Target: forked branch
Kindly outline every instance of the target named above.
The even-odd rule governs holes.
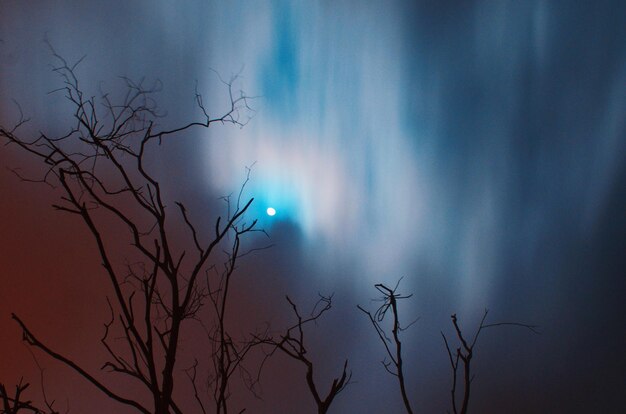
[[[30,384],[28,383],[24,383],[22,378],[16,386],[13,394],[10,394],[4,384],[0,383],[0,404],[2,405],[0,408],[0,414],[17,414],[21,413],[42,414],[60,414],[52,408],[52,403],[48,403],[46,400],[46,409],[40,408],[34,405],[32,401],[24,398],[24,392],[29,388]]]
[[[489,310],[485,310],[479,326],[470,342],[464,335],[463,336],[456,314],[451,315],[452,324],[453,324],[457,338],[461,345],[453,352],[447,339],[444,333],[441,332],[447,352],[452,371],[452,377],[451,400],[453,414],[467,414],[468,410],[471,393],[471,386],[474,377],[471,372],[471,364],[474,353],[474,349],[479,336],[483,329],[502,326],[513,326],[526,328],[534,333],[538,334],[537,326],[514,322],[508,322],[489,324],[484,324]],[[463,395],[460,402],[460,409],[458,406],[457,390],[460,364],[463,369]]]
[[[53,185],[61,193],[54,209],[80,217],[94,241],[113,293],[110,303],[111,319],[105,325],[105,332],[101,342],[109,357],[102,367],[138,382],[153,400],[150,407],[116,393],[74,361],[52,350],[34,335],[20,318],[12,316],[22,329],[24,340],[31,346],[64,363],[112,399],[135,408],[138,412],[159,414],[182,413],[173,396],[179,345],[184,320],[197,317],[210,290],[199,276],[215,261],[215,253],[221,248],[229,249],[229,274],[234,271],[241,239],[255,228],[256,221],[244,223],[244,216],[252,201],[237,203],[236,211],[225,220],[217,219],[214,234],[194,226],[182,202],[177,205],[190,234],[180,239],[163,189],[156,176],[147,167],[150,163],[149,150],[164,139],[197,127],[205,128],[217,122],[242,126],[246,121],[242,112],[251,111],[246,94],[233,92],[234,78],[225,83],[230,103],[221,116],[210,117],[200,95],[196,90],[196,102],[202,114],[200,120],[164,130],[157,122],[161,117],[153,95],[162,88],[159,81],[149,85],[122,77],[126,92],[119,100],[102,91],[99,99],[85,93],[76,74],[77,63],[71,65],[49,45],[57,64],[52,69],[61,77],[62,85],[58,90],[73,108],[71,126],[67,133],[56,136],[39,133],[30,137],[22,127],[27,121],[20,110],[20,118],[11,129],[0,125],[0,137],[33,156],[44,170],[36,181]],[[108,341],[110,332],[121,332],[121,342]],[[140,269],[118,264],[131,261],[142,265]],[[190,247],[197,255],[185,255]],[[128,242],[129,248],[121,253],[124,243]],[[232,246],[223,245],[234,239]],[[120,234],[126,238],[120,244]],[[208,232],[208,241],[202,236]]]
[[[367,315],[371,323],[384,346],[390,361],[383,360],[382,363],[386,371],[392,375],[397,377],[404,406],[408,414],[413,414],[411,405],[407,394],[403,367],[402,350],[402,343],[400,339],[400,333],[412,325],[415,321],[404,327],[401,326],[399,319],[398,304],[398,300],[407,299],[413,295],[403,295],[397,292],[401,278],[393,289],[381,284],[376,284],[375,287],[383,296],[377,300],[382,301],[382,304],[373,314],[359,305],[357,305],[358,309]],[[385,329],[381,326],[389,310],[391,310],[392,322],[391,334],[393,335],[391,340],[387,335]]]
[[[332,296],[321,296],[308,317],[303,317],[300,313],[295,303],[286,295],[286,300],[290,305],[295,316],[298,321],[277,337],[273,337],[262,339],[262,342],[272,346],[272,350],[267,356],[273,355],[277,349],[286,355],[302,364],[306,369],[305,375],[307,386],[317,406],[318,414],[322,414],[327,413],[334,399],[346,388],[350,381],[352,374],[348,369],[348,359],[345,360],[342,369],[341,374],[333,379],[329,389],[324,397],[314,379],[314,363],[308,356],[308,351],[305,334],[305,326],[311,323],[316,323],[324,313],[331,309],[332,305]]]

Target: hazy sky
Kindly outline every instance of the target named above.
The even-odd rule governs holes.
[[[473,410],[478,413],[619,413],[626,378],[625,335],[626,171],[626,6],[620,1],[416,1],[412,2],[110,1],[0,1],[0,121],[6,124],[17,116],[11,99],[17,99],[35,128],[60,133],[70,123],[68,107],[48,92],[61,84],[49,68],[53,60],[43,41],[45,37],[71,62],[86,55],[77,72],[88,93],[120,90],[119,75],[164,82],[158,103],[169,115],[161,122],[174,125],[200,117],[193,103],[196,81],[211,111],[221,112],[227,97],[219,79],[241,74],[235,85],[253,97],[254,116],[243,129],[221,126],[191,134],[165,146],[155,169],[175,199],[184,200],[199,220],[211,223],[218,211],[216,197],[236,191],[246,176],[246,166],[253,166],[246,194],[256,199],[252,209],[276,246],[247,259],[241,270],[239,322],[258,314],[258,322],[282,323],[288,315],[285,293],[310,306],[318,293],[335,292],[335,308],[311,333],[322,373],[333,373],[347,357],[353,366],[354,382],[336,401],[333,413],[401,413],[401,402],[393,379],[382,368],[383,349],[356,304],[375,307],[373,283],[393,284],[402,277],[401,291],[415,293],[401,310],[407,321],[421,318],[405,335],[409,388],[417,412],[444,412],[449,406],[449,369],[439,331],[452,332],[448,316],[456,312],[469,331],[488,307],[491,321],[517,321],[541,325],[542,335],[506,328],[488,331],[478,344]],[[88,357],[106,318],[103,280],[95,250],[79,223],[51,211],[54,193],[45,187],[22,183],[4,167],[30,166],[27,158],[10,147],[0,149],[0,283],[0,356],[0,381],[10,382],[37,372],[8,315],[18,310],[63,350],[77,354],[97,369],[99,361]],[[299,367],[279,358],[265,376],[263,402],[243,393],[239,399],[254,413],[313,413]],[[77,413],[87,410],[86,398],[76,397],[70,385],[79,380],[41,356],[47,375],[59,380],[49,387]],[[269,205],[277,209],[274,218],[264,215]]]

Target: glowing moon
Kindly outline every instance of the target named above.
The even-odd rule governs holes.
[[[274,208],[270,207],[266,209],[266,211],[269,216],[274,216],[276,214],[276,210]]]

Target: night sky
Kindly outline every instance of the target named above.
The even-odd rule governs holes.
[[[196,84],[210,112],[220,113],[229,101],[220,78],[240,74],[234,86],[253,96],[251,118],[244,128],[220,124],[192,131],[162,145],[151,166],[173,201],[183,201],[196,221],[209,229],[224,206],[218,197],[237,192],[252,167],[244,196],[256,198],[250,212],[271,237],[256,235],[247,241],[247,248],[274,246],[246,257],[237,273],[232,322],[242,334],[266,323],[279,330],[292,321],[286,293],[306,310],[314,306],[318,293],[334,295],[333,309],[309,331],[313,358],[319,363],[319,378],[326,385],[348,357],[354,381],[333,403],[333,413],[401,413],[402,405],[395,379],[383,370],[383,346],[357,305],[376,308],[374,283],[393,285],[402,278],[398,291],[414,295],[400,304],[403,321],[420,320],[403,334],[409,394],[416,412],[442,413],[449,409],[450,370],[440,331],[453,336],[450,314],[457,313],[465,330],[471,333],[488,307],[490,322],[520,322],[540,326],[541,335],[514,326],[484,330],[475,351],[472,413],[622,413],[626,381],[626,3],[619,1],[416,1],[412,2],[164,1],[0,1],[0,124],[9,125],[19,117],[14,99],[30,119],[29,130],[60,134],[71,125],[71,109],[59,94],[48,94],[63,82],[49,67],[55,61],[43,39],[47,39],[70,62],[87,55],[76,70],[82,86],[92,96],[102,90],[121,93],[120,75],[164,83],[157,102],[167,116],[160,120],[163,126],[178,125],[202,118],[193,98]],[[98,343],[108,314],[105,297],[110,291],[94,244],[80,220],[50,208],[60,194],[45,185],[22,182],[10,169],[36,174],[40,165],[11,145],[0,147],[0,382],[16,384],[21,376],[33,383],[30,398],[40,400],[39,371],[10,314],[19,313],[40,337],[97,373],[104,359]],[[313,413],[315,407],[305,385],[303,368],[282,356],[269,360],[262,377],[262,401],[237,385],[233,389],[233,407],[252,413]],[[73,413],[123,412],[70,371],[37,352],[33,353],[45,372],[46,393]],[[186,337],[185,349],[194,350],[194,338]],[[277,210],[273,218],[264,213],[269,206]]]

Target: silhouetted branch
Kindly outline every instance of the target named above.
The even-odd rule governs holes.
[[[45,414],[60,414],[57,410],[53,408],[55,400],[50,401],[46,392],[46,389],[44,377],[44,368],[40,364],[31,349],[29,347],[29,351],[34,361],[38,368],[40,375],[40,385],[43,399],[43,403],[46,407]],[[69,402],[66,406],[65,414],[69,413]]]
[[[297,323],[288,328],[284,333],[275,338],[270,337],[258,339],[264,343],[271,345],[273,349],[267,356],[273,355],[276,350],[279,350],[291,358],[298,361],[305,366],[306,370],[305,376],[308,388],[315,401],[318,410],[318,414],[326,413],[329,409],[336,396],[344,390],[350,382],[352,375],[348,370],[348,360],[345,360],[340,376],[333,378],[330,388],[325,396],[320,393],[319,386],[315,383],[314,376],[314,364],[307,355],[308,352],[305,340],[305,333],[304,326],[312,322],[316,323],[319,318],[332,307],[332,296],[325,296],[321,295],[318,301],[315,305],[309,317],[302,317],[295,303],[286,295],[286,299],[290,305],[297,319]]]
[[[53,351],[36,338],[17,315],[12,314],[12,318],[20,325],[23,333],[23,340],[30,345],[41,350],[48,355],[70,367],[91,383],[110,398],[119,402],[133,407],[143,413],[148,414],[151,412],[137,402],[133,400],[122,397],[112,391],[71,360]]]
[[[159,80],[152,84],[121,77],[126,93],[119,101],[102,91],[99,98],[85,95],[75,71],[79,61],[71,65],[48,43],[57,64],[51,69],[61,77],[62,87],[52,92],[61,92],[73,108],[73,124],[67,133],[54,137],[42,132],[31,138],[20,135],[27,120],[19,107],[19,119],[11,129],[0,125],[0,136],[33,156],[44,169],[40,177],[31,181],[48,183],[61,192],[60,200],[52,206],[57,210],[73,214],[82,220],[94,241],[113,293],[108,302],[111,317],[104,325],[104,333],[100,341],[109,356],[101,368],[133,379],[153,398],[151,408],[117,394],[72,360],[52,350],[36,337],[18,317],[13,316],[22,329],[25,342],[67,365],[111,398],[145,413],[165,414],[182,412],[174,398],[175,369],[184,320],[196,318],[210,294],[210,288],[199,276],[216,261],[216,254],[223,249],[229,254],[216,310],[220,324],[218,328],[222,359],[231,361],[218,371],[226,379],[250,348],[250,344],[235,349],[223,325],[230,280],[240,254],[241,239],[255,230],[256,220],[246,222],[245,215],[253,200],[243,201],[241,189],[234,212],[216,220],[213,235],[196,226],[191,220],[183,203],[175,203],[190,234],[181,244],[174,235],[178,230],[167,207],[162,186],[146,166],[149,149],[166,138],[197,127],[206,128],[215,123],[246,124],[241,113],[250,110],[246,94],[233,92],[234,77],[225,84],[231,103],[221,116],[210,117],[200,95],[196,90],[196,102],[205,119],[162,130],[156,122],[161,116],[153,96],[162,88]],[[119,266],[119,248],[112,243],[119,243],[120,235],[130,240],[130,248],[122,254],[124,261],[133,260],[133,265]],[[122,342],[108,342],[112,332],[121,333]],[[189,245],[198,255],[185,254]],[[203,238],[209,233],[209,241]]]
[[[250,377],[242,363],[250,351],[260,343],[253,334],[250,338],[237,341],[231,337],[226,321],[229,308],[233,274],[237,268],[238,260],[245,255],[240,252],[242,236],[256,231],[257,219],[246,223],[243,213],[251,206],[252,199],[242,205],[243,193],[250,177],[250,169],[247,169],[246,178],[240,189],[236,202],[233,207],[229,196],[223,197],[227,207],[226,224],[221,228],[219,219],[216,224],[215,229],[216,234],[229,233],[232,240],[229,250],[225,251],[226,259],[220,272],[217,267],[212,267],[215,278],[212,282],[210,271],[206,273],[207,297],[213,307],[215,322],[213,328],[208,332],[212,345],[211,359],[214,367],[214,374],[209,379],[217,414],[228,413],[229,386],[232,375],[236,372],[240,372],[244,379]],[[254,393],[253,384],[249,381],[249,388]],[[207,252],[212,250],[214,246],[209,246]]]
[[[402,399],[407,413],[411,414],[413,413],[409,399],[406,390],[405,379],[403,370],[402,345],[400,338],[400,332],[411,326],[415,321],[410,324],[405,328],[401,327],[397,305],[398,300],[410,298],[412,295],[403,295],[396,292],[400,282],[399,280],[395,287],[392,289],[382,284],[376,284],[375,288],[384,296],[380,299],[383,303],[373,314],[357,304],[358,309],[367,315],[371,323],[384,346],[388,357],[390,358],[391,362],[383,360],[382,363],[387,372],[397,377],[400,388]],[[385,318],[389,310],[391,310],[392,318],[392,327],[391,332],[393,340],[389,338],[381,324]]]
[[[9,394],[4,384],[0,383],[0,404],[3,404],[0,408],[0,414],[17,414],[21,413],[44,414],[60,414],[56,411],[52,407],[53,402],[49,403],[45,400],[46,409],[39,408],[34,405],[31,400],[24,399],[23,395],[30,385],[29,383],[24,383],[23,378],[21,378],[18,384],[15,386],[15,390],[13,394]]]
[[[456,314],[451,315],[451,319],[454,327],[457,338],[461,345],[453,352],[447,339],[444,333],[441,332],[448,355],[450,364],[452,369],[452,378],[451,399],[452,409],[454,414],[467,414],[468,410],[471,393],[471,386],[473,379],[471,372],[471,362],[474,355],[474,348],[478,338],[483,329],[492,327],[509,326],[523,327],[537,334],[538,334],[537,326],[514,322],[508,322],[489,324],[484,324],[489,310],[485,310],[479,326],[470,343],[466,338],[461,331]],[[457,405],[457,388],[458,380],[459,362],[461,362],[463,367],[463,395],[460,410]]]

